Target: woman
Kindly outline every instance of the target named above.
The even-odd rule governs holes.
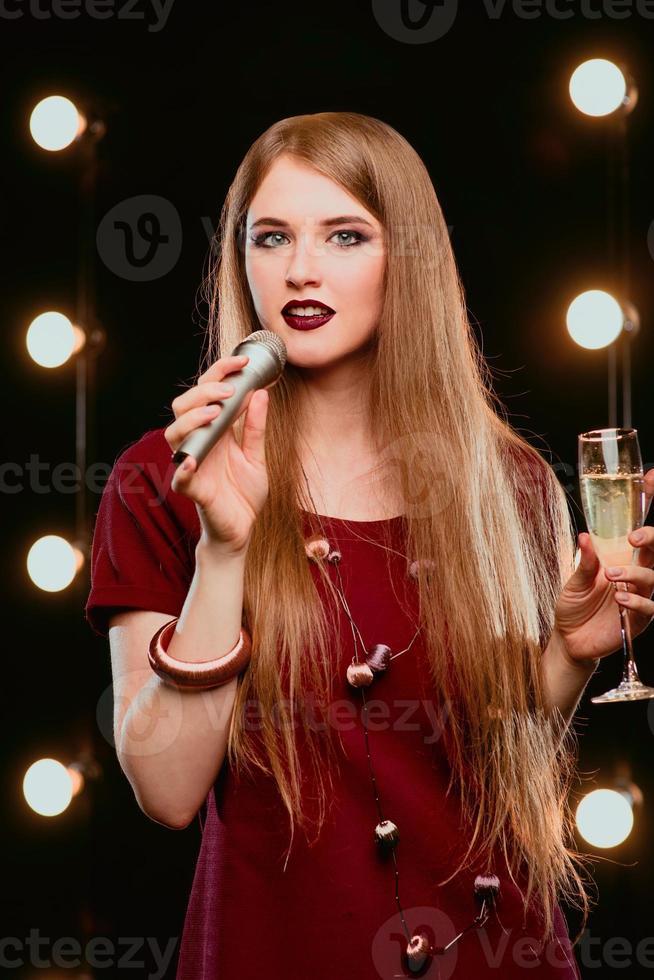
[[[111,641],[118,757],[144,812],[167,827],[186,827],[203,807],[203,837],[181,943],[177,980],[212,978],[459,976],[579,977],[559,899],[589,910],[567,800],[574,759],[574,736],[567,724],[598,661],[621,646],[616,596],[586,534],[579,537],[579,563],[564,492],[547,464],[502,415],[471,330],[445,222],[427,171],[412,147],[390,125],[356,113],[327,112],[281,120],[263,133],[246,154],[225,201],[207,293],[210,315],[206,371],[172,403],[175,421],[146,435],[120,455],[105,489],[96,521],[88,621]],[[201,463],[175,469],[170,458],[189,432],[220,412],[230,374],[247,362],[225,354],[262,327],[284,339],[288,362],[276,385],[248,396],[234,425]],[[232,651],[243,627],[252,640],[249,665],[222,685],[199,693],[179,690],[154,675],[146,656],[153,634],[174,617],[168,654],[187,665]],[[643,630],[654,614],[654,540],[648,527],[637,566],[627,568],[634,634]]]

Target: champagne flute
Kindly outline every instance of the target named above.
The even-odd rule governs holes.
[[[635,428],[605,428],[582,433],[578,438],[580,491],[589,534],[602,567],[632,565],[636,549],[628,542],[628,534],[643,526],[645,515],[644,473],[637,432]],[[620,606],[619,611],[624,659],[623,677],[617,687],[591,699],[593,703],[639,700],[654,697],[654,688],[642,684],[638,675],[633,653],[628,609]],[[614,588],[628,591],[627,582],[612,582]]]

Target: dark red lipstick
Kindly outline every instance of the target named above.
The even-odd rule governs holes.
[[[312,330],[325,324],[335,315],[335,311],[322,302],[314,299],[301,299],[289,301],[281,311],[285,321],[291,328],[299,330]],[[302,316],[289,314],[288,310],[293,309],[298,307],[318,307],[330,311],[326,314]]]

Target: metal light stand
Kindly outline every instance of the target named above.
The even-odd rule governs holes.
[[[622,427],[629,428],[632,424],[631,360],[631,341],[639,326],[638,313],[631,303],[630,236],[630,163],[628,118],[637,101],[637,89],[632,79],[622,67],[627,83],[627,93],[621,105],[610,122],[607,131],[607,197],[608,201],[607,218],[608,260],[611,269],[617,269],[617,290],[624,313],[624,325],[617,340],[608,346],[608,389],[609,427],[618,427],[617,391],[618,363],[620,359],[622,370]]]
[[[79,193],[80,215],[79,222],[76,324],[85,333],[85,342],[76,357],[76,425],[75,446],[77,471],[81,475],[82,485],[76,497],[76,547],[85,555],[87,568],[90,557],[91,519],[88,504],[87,459],[95,457],[95,381],[97,356],[104,344],[105,334],[97,320],[95,289],[95,198],[98,169],[97,146],[105,131],[105,124],[99,119],[91,119],[79,142]]]

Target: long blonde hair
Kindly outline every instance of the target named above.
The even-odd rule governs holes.
[[[443,556],[418,582],[420,612],[433,689],[451,706],[446,740],[451,772],[471,834],[469,847],[453,878],[472,854],[487,855],[498,846],[512,874],[528,869],[525,905],[537,898],[545,936],[552,936],[554,900],[561,899],[583,911],[583,931],[590,905],[580,871],[583,857],[575,850],[568,796],[576,759],[576,735],[547,704],[538,663],[553,626],[555,603],[565,581],[574,569],[575,536],[564,491],[544,457],[510,426],[472,331],[445,220],[427,170],[415,150],[396,130],[378,119],[352,112],[325,112],[282,119],[265,131],[248,150],[227,193],[203,290],[209,311],[206,350],[198,374],[259,327],[244,266],[245,220],[249,204],[272,163],[286,153],[339,183],[382,223],[387,253],[383,310],[369,358],[368,410],[377,451],[391,460],[395,490],[406,503],[407,553],[416,557]],[[301,380],[298,369],[289,363],[270,393],[266,438],[270,494],[254,526],[246,561],[244,619],[254,641],[252,660],[240,682],[229,734],[228,760],[231,767],[258,768],[275,778],[293,830],[296,823],[307,831],[306,792],[294,728],[303,730],[319,792],[318,833],[325,817],[325,774],[330,781],[337,761],[330,730],[317,734],[294,709],[308,698],[326,705],[333,671],[333,638],[337,601],[329,614],[321,603],[308,566],[298,503],[310,512],[302,477],[297,425]],[[244,706],[253,699],[259,706],[265,760],[255,749],[244,728]],[[287,698],[292,725],[276,725],[274,708]],[[240,440],[244,416],[234,426]]]

